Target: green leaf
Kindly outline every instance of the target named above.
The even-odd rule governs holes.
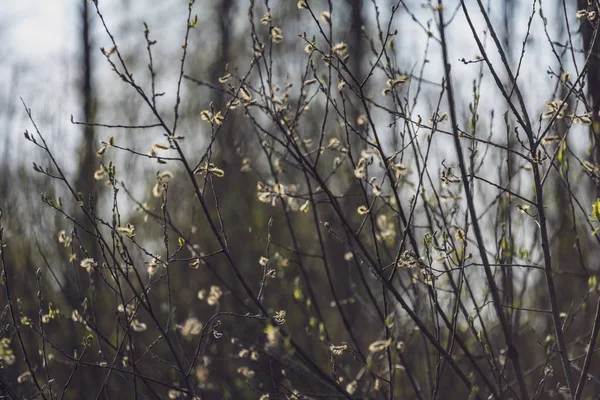
[[[600,198],[598,198],[593,205],[592,212],[590,216],[596,221],[600,222]]]
[[[598,283],[598,279],[597,276],[593,275],[595,276],[590,276],[588,280],[588,285],[591,291],[595,290],[595,287],[596,289]]]

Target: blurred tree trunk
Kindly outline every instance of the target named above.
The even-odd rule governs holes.
[[[598,134],[600,134],[600,122],[598,116],[600,109],[600,41],[595,34],[598,22],[598,8],[594,5],[595,1],[581,0],[577,0],[577,10],[582,10],[595,11],[596,15],[595,19],[591,21],[585,16],[580,19],[580,31],[582,39],[583,48],[588,59],[587,68],[587,89],[588,95],[591,101],[591,106],[593,113],[593,123],[590,132],[593,136],[596,143],[594,153],[591,155],[596,163],[600,161],[600,147],[598,144]]]
[[[597,34],[599,17],[598,1],[577,0],[577,10],[585,9],[589,11],[595,11],[595,18],[591,21],[586,18],[580,18],[580,31],[585,54],[588,59],[587,68],[587,86],[588,96],[591,101],[592,117],[593,123],[590,130],[595,146],[591,156],[595,163],[600,162],[600,146],[598,143],[598,136],[600,133],[600,122],[599,118],[600,106],[600,41]],[[585,332],[585,322],[593,320],[593,315],[594,309],[590,307],[585,309],[583,314],[575,326],[574,332],[579,332],[578,328]],[[587,394],[596,397],[599,395],[598,385],[587,385]],[[571,285],[570,290],[574,292],[579,288],[581,290],[586,290],[586,280],[581,278],[579,286]],[[579,249],[579,240],[577,240],[577,248],[573,245],[572,252],[578,249],[580,253],[574,255],[582,258],[581,253],[586,254],[586,249]],[[598,195],[598,190],[591,184],[591,190],[594,197]],[[598,356],[591,360],[593,364],[598,365]],[[589,271],[583,271],[579,270],[573,272],[579,272],[579,274],[587,275]]]
[[[93,101],[94,97],[91,46],[91,30],[90,5],[87,0],[80,0],[80,37],[79,48],[82,68],[79,89],[83,116],[82,121],[89,123],[94,122],[94,110]],[[92,126],[83,126],[83,135],[79,152],[80,156],[75,179],[75,189],[80,195],[85,204],[86,209],[96,211],[98,188],[93,177],[97,162],[97,158],[95,154],[95,132]],[[91,257],[99,261],[99,252],[94,239],[89,235],[79,232],[82,244],[87,253],[84,257]],[[86,380],[78,380],[78,393],[85,393]],[[81,219],[85,228],[93,231],[92,225],[83,215]]]
[[[220,44],[215,59],[212,64],[210,79],[211,83],[216,84],[220,76],[225,75],[225,71],[229,61],[229,50],[232,45],[230,28],[232,27],[231,20],[234,13],[235,0],[221,0],[216,7],[215,13],[218,17],[216,29],[216,39]],[[221,156],[225,162],[231,163],[234,161],[235,147],[233,134],[234,130],[230,128],[221,131],[217,137],[217,141],[220,146]],[[213,91],[212,93],[215,110],[225,110],[226,100],[223,91]]]
[[[553,274],[559,278],[555,280],[556,293],[559,305],[572,304],[572,309],[562,308],[558,311],[568,313],[568,329],[563,328],[567,343],[575,344],[569,350],[575,354],[586,352],[582,341],[587,343],[588,339],[584,333],[590,331],[595,309],[593,300],[580,310],[576,308],[581,302],[581,294],[587,291],[588,260],[584,258],[587,242],[585,233],[577,230],[574,210],[569,190],[575,190],[569,163],[560,164],[560,175],[553,175],[547,191],[555,194],[548,197],[549,202],[555,204],[550,208],[556,211],[549,215],[548,225],[557,239],[552,248],[551,254]],[[600,59],[592,54],[589,59],[588,68],[588,92],[591,97],[593,110],[596,116],[600,102]],[[580,26],[586,55],[590,48],[593,28],[587,19],[582,19]],[[566,139],[569,129],[566,124],[555,123],[551,129],[552,134]],[[539,290],[537,294],[539,307],[548,309],[550,302],[548,290]],[[557,23],[554,34],[563,42],[569,34],[564,23]],[[557,360],[553,365],[557,382],[562,382],[565,378],[560,364]],[[565,98],[569,89],[560,83],[554,97],[558,99]],[[563,5],[556,2],[557,22],[564,18]],[[551,319],[547,317],[548,327],[545,334],[554,334],[554,329],[551,325]],[[587,0],[578,0],[578,9],[587,8]],[[566,52],[563,56],[563,63],[568,65],[571,54]],[[570,103],[568,112],[577,112]],[[592,52],[597,52],[598,47],[595,43]],[[600,154],[596,145],[595,158]],[[573,374],[578,378],[577,368]],[[539,284],[546,284],[542,278]],[[591,389],[591,385],[587,384],[587,390]],[[566,276],[570,279],[560,279]],[[555,190],[551,191],[552,186]]]
[[[593,110],[596,115],[600,109],[600,40],[594,39],[595,25],[597,24],[598,16],[593,22],[584,17],[580,19],[580,32],[582,37],[583,47],[587,56],[589,56],[587,78],[588,82],[587,89],[592,101]],[[577,0],[577,10],[593,10],[597,11],[596,7],[592,6],[588,6],[588,0]]]
[[[509,265],[513,263],[515,245],[512,230],[512,206],[510,197],[507,197],[499,212],[502,222],[501,232],[499,240],[502,243],[507,243],[508,251],[503,251],[499,262],[505,265]],[[502,38],[503,46],[508,58],[510,65],[514,62],[511,43],[515,42],[514,38],[511,34],[516,13],[515,5],[513,0],[507,0],[503,3],[504,9],[504,33]],[[501,273],[502,285],[502,297],[504,304],[511,305],[515,305],[515,282],[514,271],[510,266],[502,269]],[[511,177],[514,176],[517,160],[512,152],[507,152],[506,159],[507,166],[506,175],[501,177],[506,179],[507,184],[510,188]],[[518,329],[519,319],[521,314],[518,309],[514,310],[507,308],[505,311],[513,335],[518,335]],[[517,144],[507,132],[507,147],[511,149],[515,149]]]
[[[365,49],[362,32],[362,28],[365,23],[362,13],[363,5],[363,0],[349,0],[349,4],[351,9],[351,22],[349,28],[349,47],[351,50],[350,67],[352,72],[359,80],[364,79],[363,62],[365,54]]]
[[[87,0],[81,0],[80,50],[82,70],[82,75],[80,83],[80,96],[82,107],[83,121],[89,123],[93,122],[95,117],[93,78],[91,49],[92,45],[90,36],[91,32],[91,24],[89,12],[89,5]],[[95,140],[95,132],[93,126],[83,126],[83,139],[81,143],[79,165],[75,182],[75,188],[80,193],[85,204],[86,208],[95,210],[97,201],[97,186],[93,176],[96,169]],[[85,243],[87,251],[91,251],[93,247],[91,240],[90,243]]]

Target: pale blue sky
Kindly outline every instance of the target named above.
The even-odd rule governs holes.
[[[60,134],[62,141],[60,150],[68,154],[76,149],[78,142],[77,130],[69,122],[70,115],[80,115],[76,86],[79,73],[78,42],[79,11],[82,4],[80,0],[47,1],[31,0],[2,0],[0,4],[0,35],[5,39],[0,42],[0,50],[4,55],[0,62],[0,104],[4,110],[0,115],[5,127],[0,142],[2,146],[7,143],[20,149],[25,145],[19,133],[28,127],[19,100],[20,95],[27,101],[47,134]],[[177,54],[168,49],[177,49],[182,39],[182,31],[180,22],[186,11],[187,1],[135,2],[130,6],[119,0],[99,0],[109,26],[116,32],[128,27],[134,35],[116,37],[122,45],[143,46],[142,21],[149,21],[153,36],[161,42],[164,57],[176,59]],[[548,66],[556,66],[550,54],[536,6],[536,12],[530,37],[535,43],[528,48],[522,73],[523,81],[535,88],[535,95],[528,97],[533,110],[543,111],[543,104],[549,99],[552,82],[546,74]],[[449,30],[449,37],[452,43],[451,58],[454,62],[459,58],[473,59],[478,53],[460,10]],[[412,54],[422,53],[423,45],[421,29],[407,17],[397,21],[401,46]],[[471,82],[477,75],[479,68],[455,63],[453,70],[457,91],[467,99],[471,97]],[[96,57],[100,67],[96,70],[96,84],[104,95],[108,89],[113,96],[122,86],[107,68],[105,61],[100,57]],[[514,2],[519,8],[513,28],[516,35],[515,47],[519,47],[525,34],[532,4],[531,0],[518,0]],[[439,48],[436,44],[430,50],[431,65],[426,68],[426,77],[438,82],[441,77]],[[92,9],[96,30],[93,52],[99,56],[99,46],[111,47],[105,33],[99,29],[98,19]],[[201,20],[213,18],[210,8],[214,3],[206,0],[197,0],[195,9]],[[554,2],[542,2],[545,14],[550,22],[549,29],[552,36],[556,22]],[[431,18],[430,13],[419,6],[421,1],[406,1],[424,22]],[[170,97],[176,74],[163,73],[164,89]],[[482,116],[486,114],[483,110],[499,107],[482,95]],[[391,2],[383,0],[379,2],[384,20]],[[456,0],[446,2],[448,14],[459,4]],[[493,82],[486,78],[483,85],[492,91]],[[371,1],[365,1],[366,12],[372,15]],[[570,18],[572,30],[578,27],[573,14]],[[286,38],[294,38],[300,32],[286,32]],[[476,15],[475,2],[471,0],[468,5]],[[17,115],[6,115],[14,106],[17,111]],[[497,52],[491,50],[489,54],[497,58]],[[577,44],[580,38],[575,34],[574,38]],[[271,6],[278,7],[275,0]],[[151,3],[159,6],[148,7]],[[492,1],[493,6],[500,4]]]

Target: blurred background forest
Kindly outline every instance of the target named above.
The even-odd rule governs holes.
[[[5,55],[0,62],[0,204],[2,291],[0,298],[0,394],[12,398],[199,398],[203,399],[332,398],[600,398],[600,360],[597,354],[599,241],[592,231],[600,226],[600,157],[597,145],[600,63],[597,54],[595,2],[580,0],[443,1],[410,0],[206,1],[72,1],[60,6],[45,4],[39,14],[11,0],[0,4],[0,47]]]

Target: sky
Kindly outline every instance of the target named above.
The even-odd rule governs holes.
[[[0,34],[5,38],[0,45],[0,50],[7,56],[0,59],[0,96],[3,109],[8,111],[0,114],[5,127],[0,135],[0,146],[4,146],[7,139],[10,146],[22,150],[30,147],[23,139],[22,132],[29,127],[20,98],[22,98],[38,117],[40,122],[51,123],[53,128],[65,128],[67,124],[56,125],[63,121],[67,121],[70,113],[77,104],[70,89],[74,73],[71,61],[76,54],[76,27],[75,20],[77,8],[75,1],[64,1],[64,6],[58,7],[54,1],[5,0],[0,2]],[[44,123],[40,125],[48,128]]]
[[[25,102],[32,112],[43,134],[61,139],[55,150],[65,156],[74,154],[78,149],[80,128],[74,126],[69,122],[72,114],[76,120],[81,120],[81,108],[77,87],[80,74],[79,35],[81,0],[62,0],[60,6],[54,1],[20,0],[1,0],[0,5],[0,33],[5,39],[0,42],[0,51],[7,56],[0,60],[0,105],[4,110],[0,115],[0,122],[5,126],[0,135],[0,149],[5,146],[16,149],[20,152],[31,150],[31,144],[24,141],[22,133],[25,129],[31,129],[21,99]],[[132,12],[132,23],[138,24],[139,39],[143,39],[142,21],[147,14],[159,15],[169,5],[154,7],[150,10],[143,9],[133,10],[122,1],[101,0],[101,9],[112,29],[116,29],[123,20],[121,12]],[[110,43],[91,6],[90,13],[94,30],[92,36],[93,44],[92,55],[95,62],[103,62],[100,56],[100,47],[111,48]],[[101,89],[106,87],[101,83],[106,76],[115,84],[104,61],[96,71],[95,81]],[[169,32],[163,32],[164,37],[169,37]],[[184,5],[179,12],[186,12]],[[177,16],[175,11],[170,13]]]
[[[70,116],[81,114],[76,88],[79,72],[78,41],[79,12],[82,0],[63,0],[58,7],[56,1],[22,0],[2,0],[0,4],[0,34],[5,39],[0,42],[0,50],[5,56],[0,61],[0,104],[5,111],[0,114],[0,120],[5,127],[0,135],[0,144],[21,149],[29,145],[22,140],[22,131],[28,127],[27,121],[20,102],[21,97],[33,111],[37,120],[48,134],[59,134],[64,140],[58,150],[71,155],[78,145],[77,129],[70,124]],[[130,23],[132,31],[140,31],[139,37],[128,39],[131,45],[139,45],[143,37],[141,31],[142,21],[150,19],[154,37],[174,44],[181,41],[181,33],[171,25],[163,23],[166,13],[177,17],[185,15],[187,1],[181,3],[181,7],[174,7],[180,2],[134,2],[130,5],[120,0],[100,0],[101,8],[111,29],[117,30]],[[534,68],[524,68],[522,74],[524,81],[535,84],[539,92],[532,100],[544,105],[539,98],[550,89],[544,74],[553,61],[544,45],[544,38],[540,17],[535,16],[530,40],[536,40],[538,45],[529,47],[525,65],[534,65]],[[460,10],[448,33],[451,43],[451,56],[454,61],[459,58],[474,59],[478,53]],[[512,23],[518,37],[524,37],[527,29],[527,21],[532,11],[532,0],[514,0],[519,20]],[[477,68],[455,64],[454,75],[462,94],[468,98],[471,84],[459,84],[476,78]],[[412,24],[413,29],[401,29],[405,34],[399,38],[412,53],[419,54],[424,44],[410,36],[419,34],[420,29],[406,17],[402,23]],[[99,55],[99,46],[110,47],[106,34],[102,31],[97,17],[93,14],[96,32],[93,36],[95,54]],[[207,14],[208,0],[197,0],[195,12]],[[543,2],[544,11],[550,22],[554,22],[553,10],[548,2]],[[419,16],[424,15],[419,1],[406,1]],[[432,80],[439,81],[441,76],[440,69],[428,67]],[[386,16],[389,1],[381,0],[382,17]],[[457,0],[444,2],[452,13],[458,4]],[[433,65],[440,58],[434,49],[430,57]],[[469,0],[468,4],[475,14],[475,0]],[[373,14],[371,3],[366,1],[367,13]],[[495,108],[497,104],[482,104],[482,108]],[[484,85],[494,86],[491,81],[484,81]],[[571,18],[572,27],[576,27],[576,20]],[[103,90],[112,88],[102,83]],[[111,85],[118,85],[113,78]],[[491,2],[492,8],[499,3]],[[537,3],[535,12],[540,12]],[[95,61],[104,61],[99,56]]]

